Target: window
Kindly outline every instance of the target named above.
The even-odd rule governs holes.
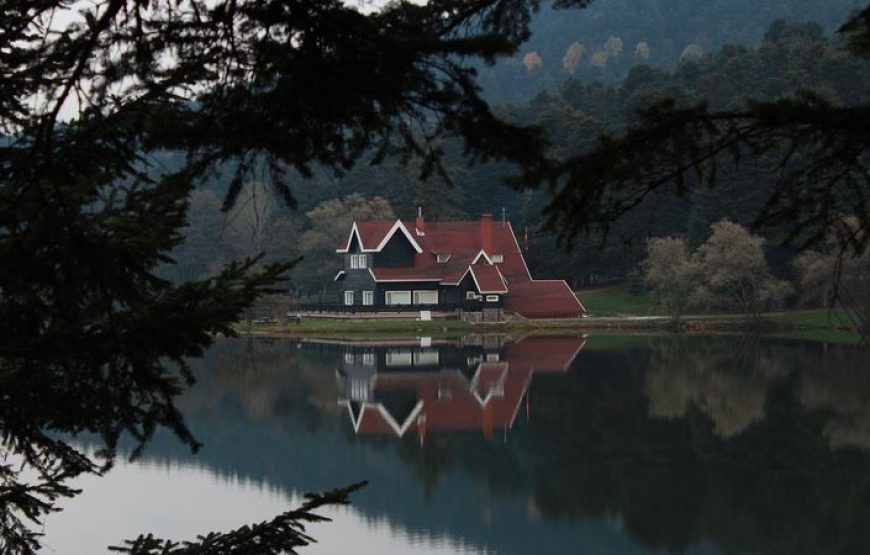
[[[413,293],[414,305],[434,305],[438,304],[438,291],[414,291]]]
[[[477,300],[478,297],[475,291],[467,291],[466,294],[466,300]]]
[[[350,256],[350,269],[363,269],[367,268],[367,256],[364,254],[355,254]]]
[[[349,364],[353,364],[354,362],[354,358],[353,354],[348,352],[344,354],[344,359],[345,363]]]
[[[499,296],[497,295],[486,295],[486,302],[498,302],[499,300]]]
[[[345,291],[344,294],[344,303],[346,306],[350,306],[354,304],[354,292],[352,291]]]
[[[375,354],[370,352],[366,353],[363,353],[362,357],[362,361],[363,365],[368,366],[373,366],[375,363]]]
[[[411,291],[387,291],[385,294],[385,303],[388,305],[411,305]]]
[[[505,260],[503,254],[493,254],[490,258],[493,263],[501,263]]]
[[[498,353],[487,353],[486,356],[486,361],[489,362],[499,362],[500,358]]]
[[[373,291],[363,291],[362,294],[362,304],[368,306],[373,305],[373,300],[374,298]]]
[[[364,402],[369,400],[369,385],[367,380],[355,378],[351,380],[351,400]]]
[[[437,254],[436,256],[437,262],[443,264],[443,263],[447,263],[450,259],[452,255],[450,254]]]
[[[406,351],[388,351],[385,356],[385,364],[388,366],[412,366],[412,352],[408,350]]]
[[[425,350],[415,351],[413,354],[413,361],[415,365],[434,365],[439,363],[439,351],[432,349],[434,350]]]
[[[480,362],[480,357],[474,356],[471,356],[467,357],[467,366],[472,367],[478,365]]]

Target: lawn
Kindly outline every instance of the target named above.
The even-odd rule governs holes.
[[[590,316],[597,317],[632,316],[649,316],[657,314],[646,291],[636,294],[630,292],[628,283],[611,286],[577,291],[576,294],[587,310]]]
[[[765,320],[779,323],[788,324],[798,327],[805,328],[821,328],[836,329],[849,327],[849,323],[845,313],[839,309],[833,311],[826,309],[813,309],[809,310],[797,310],[793,311],[772,313],[765,315]]]

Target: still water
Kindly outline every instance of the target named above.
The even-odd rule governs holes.
[[[188,423],[205,448],[193,456],[170,435],[158,435],[137,462],[120,464],[105,477],[81,481],[83,493],[46,521],[45,553],[98,553],[144,530],[175,539],[267,519],[297,504],[301,494],[368,479],[370,485],[354,495],[352,506],[324,512],[335,520],[308,529],[321,542],[302,553],[411,554],[483,553],[500,554],[612,553],[763,554],[870,553],[870,363],[865,352],[851,346],[761,338],[600,335],[587,337],[541,337],[469,336],[458,340],[348,341],[223,340],[196,367],[198,383],[180,402]]]

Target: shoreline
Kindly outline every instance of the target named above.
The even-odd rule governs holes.
[[[608,316],[558,320],[532,320],[478,323],[465,322],[455,319],[441,319],[429,321],[395,318],[382,320],[341,318],[303,318],[301,322],[287,322],[252,324],[238,323],[233,328],[239,335],[273,337],[327,337],[334,338],[368,336],[379,337],[389,336],[400,337],[420,336],[449,337],[475,333],[522,333],[526,334],[553,333],[581,334],[593,331],[609,333],[629,332],[696,334],[723,333],[758,333],[762,335],[779,336],[856,343],[860,340],[858,333],[835,323],[832,317],[826,322],[827,311],[816,311],[771,312],[762,316],[761,326],[744,315],[695,315],[683,317],[679,329],[675,330],[671,318],[663,316]]]

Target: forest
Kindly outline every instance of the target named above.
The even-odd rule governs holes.
[[[542,213],[551,197],[548,188],[516,191],[504,185],[505,178],[514,168],[506,162],[465,167],[459,141],[443,141],[446,174],[420,179],[421,162],[394,159],[378,165],[359,163],[340,178],[325,170],[316,170],[310,180],[298,176],[294,190],[299,207],[288,211],[265,185],[268,176],[246,182],[243,202],[230,212],[221,214],[222,191],[219,178],[192,194],[187,239],[172,255],[177,262],[167,276],[179,280],[198,278],[216,272],[225,262],[264,251],[268,260],[304,257],[293,273],[288,289],[297,297],[312,297],[327,292],[341,261],[333,254],[355,219],[412,218],[419,206],[430,220],[476,219],[484,211],[511,222],[520,237],[528,237],[526,257],[535,276],[567,279],[575,288],[637,277],[651,237],[682,236],[693,249],[709,238],[712,224],[725,219],[751,229],[774,187],[776,158],[748,160],[735,167],[722,167],[715,187],[698,186],[680,196],[660,191],[612,224],[606,237],[595,233],[584,235],[569,251],[545,225]],[[637,62],[618,85],[567,77],[555,92],[541,92],[524,104],[498,106],[495,113],[513,123],[543,127],[550,141],[549,154],[557,159],[594,148],[600,134],[620,132],[645,107],[671,96],[688,105],[706,99],[714,109],[728,109],[811,90],[838,106],[858,104],[870,88],[870,67],[840,49],[835,38],[818,23],[794,23],[778,20],[770,24],[757,47],[728,44],[714,52],[683,57],[670,71]],[[801,246],[800,240],[785,241],[787,230],[774,226],[755,230],[766,240],[767,256],[776,277],[796,283],[801,280],[795,261]]]

